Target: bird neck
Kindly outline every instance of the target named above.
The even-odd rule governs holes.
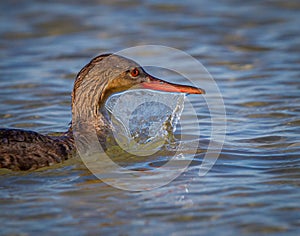
[[[85,76],[84,80],[75,82],[74,89],[72,95],[72,122],[71,131],[78,133],[96,132],[100,142],[105,144],[106,138],[111,132],[111,127],[108,115],[104,107],[105,105],[105,100],[103,97],[105,90],[106,85],[105,80],[101,83],[98,80],[95,84],[95,76]]]

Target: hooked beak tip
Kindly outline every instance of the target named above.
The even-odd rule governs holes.
[[[198,94],[206,94],[206,91],[204,89],[198,88],[198,89],[200,93]]]

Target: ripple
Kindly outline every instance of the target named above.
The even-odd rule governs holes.
[[[233,45],[235,46],[231,46],[230,48],[235,51],[252,52],[254,51],[263,52],[272,50],[272,48],[268,47],[259,46],[255,45]]]
[[[278,119],[283,118],[287,118],[292,117],[294,116],[289,114],[283,113],[268,113],[264,114],[258,113],[257,114],[253,114],[247,115],[247,117],[252,118],[276,118]]]

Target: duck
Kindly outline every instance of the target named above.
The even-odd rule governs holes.
[[[18,129],[0,128],[0,168],[9,169],[13,171],[27,171],[49,166],[57,163],[61,163],[76,155],[76,147],[74,139],[73,130],[74,122],[80,122],[91,129],[95,130],[100,143],[105,143],[113,128],[106,111],[105,107],[105,103],[112,94],[123,92],[130,89],[147,89],[175,93],[198,94],[205,94],[205,90],[192,86],[172,83],[156,78],[148,73],[136,62],[131,59],[112,53],[100,55],[92,59],[88,64],[83,67],[77,75],[75,80],[71,97],[72,99],[72,121],[67,131],[58,136],[46,135],[33,131]]]

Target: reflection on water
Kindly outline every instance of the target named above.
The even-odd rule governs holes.
[[[21,2],[1,1],[0,42],[1,69],[0,86],[0,126],[30,129],[44,133],[65,131],[71,118],[70,111],[70,95],[76,73],[92,57],[99,53],[112,52],[126,47],[147,44],[167,45],[186,51],[203,63],[218,83],[225,102],[227,115],[227,135],[221,155],[211,171],[204,177],[198,177],[198,167],[201,163],[206,145],[206,141],[210,136],[210,117],[204,99],[198,96],[189,97],[199,117],[203,139],[194,160],[187,171],[167,186],[147,192],[124,192],[108,186],[90,174],[79,160],[73,159],[63,164],[28,173],[17,173],[1,170],[0,198],[1,210],[1,234],[37,234],[41,233],[78,234],[129,234],[220,235],[248,234],[299,235],[299,218],[300,124],[299,39],[300,5],[298,1],[271,1],[265,2],[225,1],[216,3],[204,1],[167,2],[145,1],[141,4],[137,1],[72,1],[72,5],[66,1],[39,1],[30,0]],[[185,127],[183,131],[191,144],[197,136],[194,132],[190,109],[185,109],[182,115]],[[166,159],[163,155],[156,160],[132,163],[137,169],[154,168]],[[195,74],[193,80],[201,84],[201,78]],[[206,97],[214,98],[214,94],[207,94]],[[179,78],[171,78],[175,82],[180,82]]]

